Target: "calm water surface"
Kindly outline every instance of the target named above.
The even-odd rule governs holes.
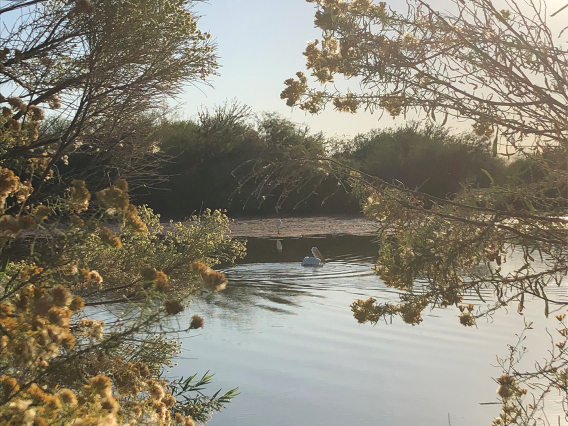
[[[554,329],[556,320],[544,318],[544,308],[539,302],[529,303],[522,317],[513,309],[497,313],[491,322],[480,322],[477,328],[465,328],[459,324],[457,307],[425,312],[423,324],[413,327],[396,318],[391,324],[360,325],[353,318],[349,306],[355,299],[373,297],[380,301],[398,301],[398,293],[386,287],[371,270],[378,247],[367,237],[343,237],[284,239],[282,253],[277,252],[275,240],[249,240],[247,258],[240,264],[223,270],[231,283],[225,291],[194,302],[179,321],[185,324],[194,313],[205,317],[205,329],[182,336],[184,351],[172,373],[185,376],[210,370],[216,373],[213,390],[239,387],[240,395],[207,424],[213,426],[269,426],[418,425],[489,425],[500,409],[500,405],[479,405],[496,401],[496,383],[490,378],[501,376],[501,370],[496,367],[496,355],[506,356],[508,343],[514,344],[525,319],[536,322],[527,342],[530,351],[525,361],[529,364],[544,356],[550,345],[544,328]],[[315,245],[330,261],[322,268],[301,267],[300,261]],[[549,295],[566,298],[566,287],[549,289]],[[557,410],[550,408],[549,415],[556,421]],[[468,302],[480,304],[473,296]]]

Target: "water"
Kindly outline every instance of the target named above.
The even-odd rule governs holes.
[[[413,327],[396,318],[391,324],[360,325],[353,318],[349,306],[355,299],[373,297],[380,301],[398,302],[398,292],[387,288],[371,270],[378,249],[369,237],[343,237],[282,239],[283,253],[277,252],[275,240],[249,240],[249,256],[240,264],[223,270],[231,282],[226,291],[195,301],[180,320],[185,324],[194,313],[205,317],[205,328],[182,336],[184,352],[172,374],[185,376],[210,370],[215,373],[213,392],[221,387],[225,391],[238,386],[241,394],[207,424],[213,426],[270,426],[308,425],[312,426],[375,425],[489,425],[500,409],[500,405],[479,405],[496,401],[496,383],[491,379],[502,374],[496,366],[496,355],[506,356],[508,344],[514,344],[525,319],[536,322],[527,342],[530,352],[525,361],[529,366],[534,360],[544,357],[550,344],[545,328],[554,329],[556,319],[543,317],[544,306],[536,301],[527,303],[523,317],[513,309],[499,311],[489,323],[481,321],[477,328],[466,328],[459,324],[457,307],[425,312],[423,324]],[[301,267],[300,261],[316,245],[330,262],[320,268]],[[566,289],[562,287],[549,290],[555,298],[567,298]],[[560,411],[551,407],[548,413],[554,424]],[[469,301],[476,304],[482,303],[473,296]]]

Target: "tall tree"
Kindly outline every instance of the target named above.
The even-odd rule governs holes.
[[[114,176],[132,177],[140,172],[139,157],[155,148],[152,122],[167,110],[166,101],[180,92],[185,85],[205,81],[217,68],[215,51],[209,35],[197,29],[197,19],[191,8],[193,0],[154,0],[134,1],[97,0],[53,1],[41,2],[22,2],[0,9],[0,16],[15,25],[0,36],[0,43],[4,49],[0,54],[0,101],[6,106],[3,110],[3,131],[21,127],[30,132],[31,142],[15,141],[0,148],[0,158],[15,165],[40,156],[46,164],[37,178],[36,185],[42,186],[60,160],[67,161],[67,156],[78,151],[95,159],[93,167],[83,167],[83,176],[91,174],[98,160],[107,158],[108,167],[114,169]],[[39,129],[44,107],[50,108],[45,125]]]

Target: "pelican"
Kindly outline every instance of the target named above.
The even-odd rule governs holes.
[[[276,247],[278,251],[278,252],[282,252],[283,247],[281,241],[283,240],[277,239],[276,242]]]
[[[325,263],[325,259],[319,251],[317,247],[312,247],[311,251],[313,255],[313,257],[305,257],[302,262],[302,266],[319,266],[324,264]]]
[[[279,234],[280,226],[281,228],[282,221],[281,219],[277,219],[276,224],[277,234]]]

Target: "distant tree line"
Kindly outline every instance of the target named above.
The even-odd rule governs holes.
[[[507,162],[493,154],[489,140],[471,133],[453,134],[446,127],[409,123],[400,127],[377,130],[348,139],[339,140],[327,138],[321,133],[312,133],[308,128],[274,114],[255,116],[248,107],[233,103],[200,112],[194,120],[169,120],[158,125],[155,134],[161,151],[162,163],[157,172],[168,179],[152,187],[140,187],[135,198],[139,203],[146,204],[167,218],[182,219],[205,208],[227,209],[231,215],[273,215],[281,197],[285,195],[280,211],[286,214],[358,213],[360,209],[359,201],[345,184],[332,177],[312,181],[288,194],[282,194],[283,188],[268,189],[273,184],[269,176],[263,177],[264,181],[252,181],[245,178],[259,158],[268,162],[279,162],[291,156],[311,158],[330,156],[363,172],[389,182],[394,182],[436,197],[453,197],[465,188],[485,188],[495,183],[506,184],[520,180],[527,182],[539,178],[535,161],[529,156],[518,156]],[[264,196],[255,196],[254,191],[262,185]]]

